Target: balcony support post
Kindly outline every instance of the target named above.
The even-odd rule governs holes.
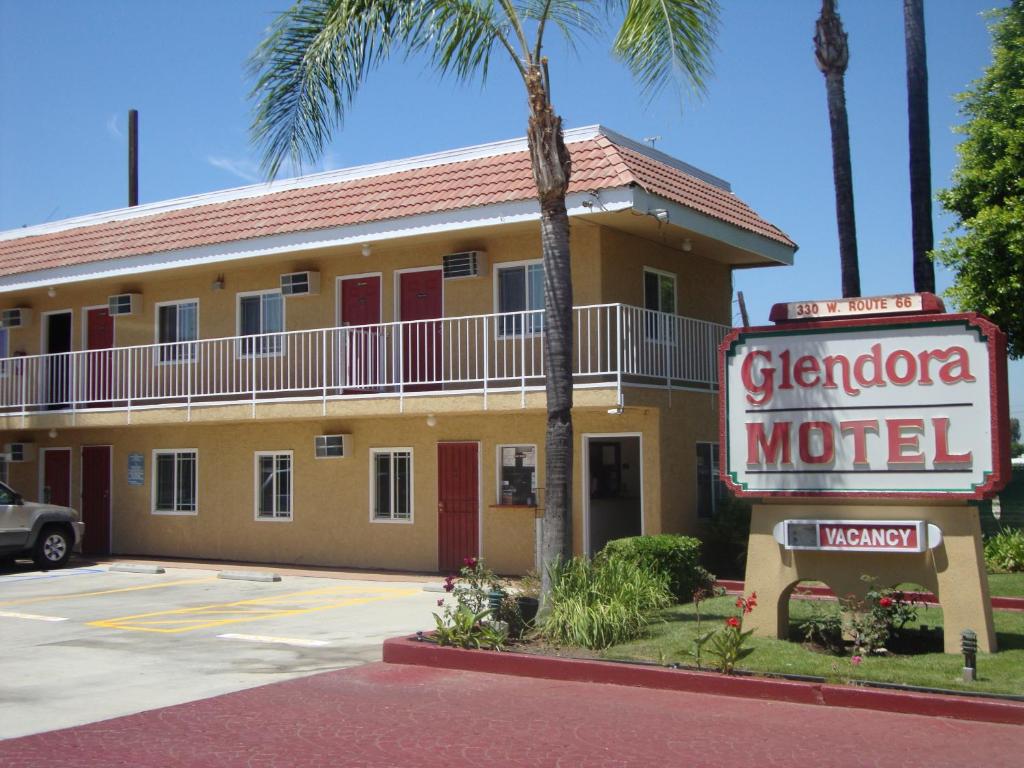
[[[321,367],[322,385],[322,415],[326,417],[326,403],[328,384],[327,375],[328,377],[328,365],[327,360],[328,350],[327,337],[329,330],[321,330],[321,349],[322,363]]]
[[[483,408],[486,412],[488,408],[488,389],[490,373],[489,364],[489,348],[490,336],[488,318],[485,314],[483,318]]]
[[[616,305],[616,321],[617,331],[616,354],[617,358],[616,363],[616,399],[617,407],[621,409],[623,406],[623,390],[622,386],[623,376],[623,347],[625,335],[623,324],[623,314],[624,306],[620,303]]]

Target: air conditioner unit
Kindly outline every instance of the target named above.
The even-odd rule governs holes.
[[[346,456],[349,451],[348,443],[350,435],[344,434],[337,434],[333,435],[319,435],[315,437],[315,456],[317,459],[326,458],[341,458]]]
[[[443,279],[454,279],[478,277],[484,275],[487,270],[487,253],[482,251],[468,251],[448,254],[442,257]]]
[[[27,326],[31,322],[32,310],[28,308],[13,308],[0,311],[0,328],[14,328]]]
[[[285,296],[302,296],[319,294],[320,286],[320,273],[316,271],[303,271],[280,275],[281,292]]]
[[[121,316],[137,314],[141,309],[142,295],[135,293],[126,293],[110,296],[108,299],[108,311],[111,316]]]
[[[5,445],[4,450],[6,460],[11,463],[18,463],[32,461],[35,457],[35,445],[31,443],[18,442],[20,443],[10,443]]]

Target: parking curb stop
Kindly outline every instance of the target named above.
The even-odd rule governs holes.
[[[218,573],[217,578],[221,579],[250,581],[261,582],[281,582],[281,575],[271,572],[249,571],[222,571]]]

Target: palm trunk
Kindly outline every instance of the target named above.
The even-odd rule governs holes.
[[[927,84],[927,67],[924,22],[923,0],[904,0],[904,11],[908,100],[910,193],[911,197],[913,269],[915,291],[935,292],[935,278],[934,265],[929,255],[934,246],[932,222],[930,173],[930,138]]]
[[[826,75],[826,85],[831,133],[837,222],[841,267],[842,292],[844,297],[861,296],[857,246],[849,135],[843,75],[833,76]]]
[[[527,82],[530,110],[528,141],[534,178],[541,210],[541,228],[545,294],[545,319],[543,348],[546,377],[547,414],[544,513],[541,543],[542,595],[547,596],[550,585],[548,567],[555,559],[572,557],[572,477],[573,473],[572,386],[572,316],[573,308],[568,218],[565,201],[571,170],[569,154],[564,142],[561,120],[551,108],[546,82],[539,68],[535,67],[528,74]]]
[[[825,77],[832,148],[833,166],[843,297],[860,296],[860,288],[849,137],[844,80],[849,54],[846,34],[835,8],[835,0],[822,0],[822,12],[816,23],[816,33],[814,38],[816,62]]]

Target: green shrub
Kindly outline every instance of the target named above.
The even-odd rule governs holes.
[[[665,574],[638,566],[633,562],[612,555],[594,561],[579,557],[553,565],[550,572],[552,585],[548,599],[547,614],[542,621],[540,632],[550,642],[598,650],[637,638],[644,632],[653,613],[672,604],[668,585],[668,578]]]
[[[680,602],[690,602],[696,589],[709,588],[714,581],[714,576],[700,565],[701,553],[701,541],[695,538],[670,534],[653,535],[619,539],[608,542],[597,559],[617,557],[632,563],[641,569],[663,574],[668,580],[669,589],[673,597]]]
[[[1017,572],[1024,571],[1024,530],[1018,529],[1005,529],[985,542],[984,552],[986,564],[989,570],[997,572]]]

